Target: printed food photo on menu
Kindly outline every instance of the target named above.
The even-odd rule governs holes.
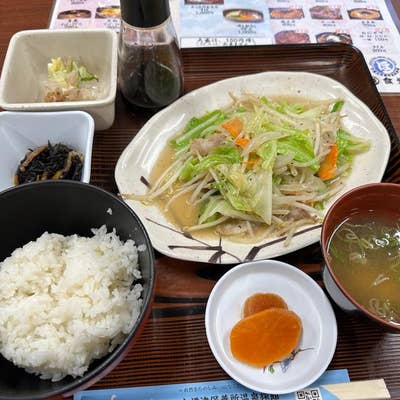
[[[326,43],[335,42],[340,43],[351,44],[353,43],[350,35],[346,33],[328,32],[323,32],[316,35],[317,44],[318,43]]]
[[[304,13],[302,9],[300,8],[294,8],[290,7],[292,8],[269,8],[269,12],[271,20],[272,19],[299,19],[304,18]]]
[[[340,9],[340,7],[322,6],[315,6],[310,8],[310,12],[311,18],[316,19],[327,19],[336,20],[343,19]]]
[[[311,43],[309,35],[307,33],[293,30],[284,30],[286,31],[282,31],[278,32],[274,35],[276,44],[294,44]]]
[[[223,11],[224,18],[230,21],[235,22],[245,22],[258,23],[264,21],[264,16],[262,12],[257,10],[252,9],[238,8],[232,9],[227,9]]]
[[[120,18],[120,6],[116,5],[111,5],[113,6],[102,7],[98,7],[96,10],[96,18]]]
[[[187,5],[194,5],[198,4],[203,5],[211,5],[215,4],[218,5],[222,5],[224,4],[224,0],[186,0],[183,2]]]
[[[354,8],[356,9],[352,9],[348,10],[348,14],[350,19],[371,20],[381,20],[383,19],[379,9],[365,8]]]
[[[57,17],[59,19],[66,19],[85,18],[91,18],[91,14],[92,15],[90,10],[80,9],[76,9],[78,10],[68,10],[60,12]]]

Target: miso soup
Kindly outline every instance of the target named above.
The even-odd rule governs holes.
[[[400,324],[400,222],[399,215],[387,215],[379,217],[372,211],[369,213],[360,215],[353,215],[338,226],[331,236],[328,243],[328,253],[333,272],[349,294],[360,304],[382,319],[395,324]]]

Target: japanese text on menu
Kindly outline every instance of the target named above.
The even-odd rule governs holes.
[[[400,92],[400,35],[389,11],[387,3],[382,0],[247,0],[244,8],[242,0],[170,0],[171,8],[181,47],[243,46],[247,45],[339,42],[353,45],[362,51],[379,92]],[[56,0],[49,28],[107,28],[119,30],[120,22],[120,13],[119,0]]]

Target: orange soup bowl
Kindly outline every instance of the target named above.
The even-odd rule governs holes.
[[[351,258],[357,251],[353,253],[347,248],[341,248],[339,254],[336,246],[328,251],[331,239],[335,246],[339,242],[333,242],[332,236],[344,222],[353,223],[350,228],[364,224],[369,224],[372,233],[381,221],[386,221],[391,227],[396,225],[396,221],[400,221],[400,185],[391,183],[373,183],[360,186],[345,193],[333,204],[327,213],[323,222],[321,236],[321,245],[325,264],[323,270],[323,281],[328,292],[337,305],[345,311],[363,314],[390,331],[400,333],[400,305],[386,298],[389,292],[399,293],[399,302],[400,300],[400,260],[397,273],[397,266],[390,270],[390,266],[383,258],[377,257],[371,267],[372,257],[368,259],[376,243],[380,251],[383,247],[379,245],[381,239],[387,234],[382,232],[381,228],[377,229],[377,234],[371,234],[365,243],[366,250],[361,249],[360,254],[368,260],[355,261],[361,265],[357,266]],[[390,250],[385,250],[400,259],[400,222],[392,238]],[[397,284],[399,288],[394,290],[388,283],[394,270],[397,275]],[[373,278],[371,269],[378,271],[381,265],[388,270],[379,271],[377,278]],[[379,284],[382,297],[377,299],[374,292]],[[350,229],[350,239],[354,238],[354,232]],[[362,237],[356,231],[357,239]],[[359,284],[364,280],[368,282],[364,284]],[[390,228],[384,227],[383,232]],[[342,238],[347,236],[340,234]]]

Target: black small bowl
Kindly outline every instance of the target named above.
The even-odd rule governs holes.
[[[41,379],[35,375],[27,373],[24,369],[15,366],[0,355],[0,400],[36,400],[57,397],[67,397],[78,391],[85,389],[110,372],[122,359],[137,339],[150,313],[154,287],[154,256],[151,244],[145,229],[136,214],[122,201],[110,193],[94,186],[80,182],[68,181],[44,181],[15,187],[0,193],[0,261],[11,255],[13,250],[38,237],[46,231],[66,235],[77,234],[81,236],[92,236],[91,228],[98,228],[105,224],[109,231],[114,227],[121,240],[133,239],[137,246],[144,245],[146,249],[138,252],[142,279],[143,290],[142,294],[143,302],[139,317],[129,334],[121,344],[110,353],[101,359],[93,361],[84,375],[78,378],[67,377],[57,382]]]

